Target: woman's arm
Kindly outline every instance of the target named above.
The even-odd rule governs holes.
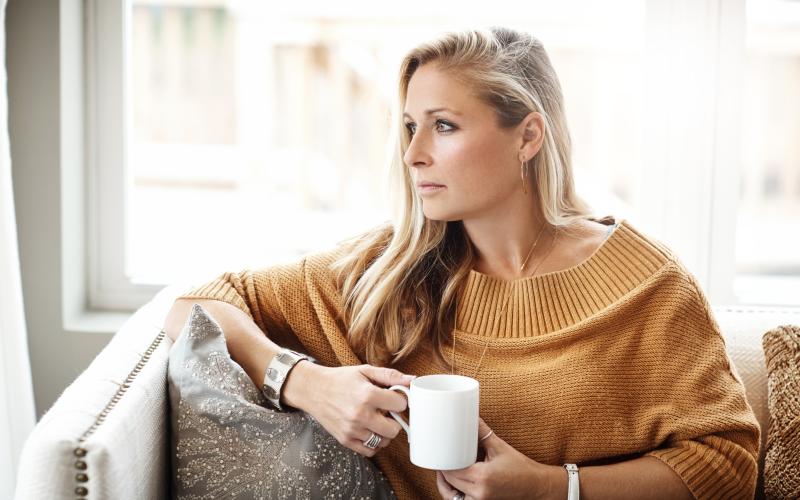
[[[193,304],[201,304],[217,322],[224,333],[227,347],[230,355],[245,371],[257,387],[261,387],[266,368],[274,356],[281,350],[280,346],[271,341],[244,311],[228,303],[211,299],[177,299],[167,315],[164,326],[165,332],[174,342],[180,334]],[[306,384],[303,379],[315,368],[313,363],[300,362],[290,371],[283,388],[281,402],[296,408],[305,397],[301,392],[303,388],[314,384]]]
[[[402,412],[407,408],[406,399],[396,392],[381,388],[399,384],[408,385],[412,379],[396,370],[367,365],[340,367],[328,367],[301,360],[289,373],[281,391],[281,402],[310,414],[341,444],[367,457],[371,457],[380,450],[388,446],[401,430],[400,424],[382,413],[386,411]],[[212,299],[187,298],[177,300],[168,314],[164,327],[166,333],[173,341],[177,339],[193,304],[201,304],[217,322],[224,333],[229,354],[245,371],[257,387],[261,386],[266,367],[282,347],[271,341],[245,311],[229,303]],[[376,449],[366,448],[364,444],[373,432],[383,437]]]
[[[238,308],[228,303],[211,299],[177,299],[167,315],[164,326],[165,332],[173,341],[177,340],[186,321],[193,304],[199,304],[204,307],[219,325],[224,333],[226,344],[231,357],[242,367],[257,387],[261,386],[263,374],[272,358],[281,348],[270,340],[260,329],[250,317]]]
[[[461,491],[470,499],[481,499],[497,498],[541,500],[562,500],[567,497],[568,487],[567,471],[561,466],[543,464],[528,457],[514,448],[493,432],[483,420],[479,418],[479,434],[487,437],[480,439],[480,446],[486,451],[484,459],[464,469],[437,472],[437,487],[442,498],[449,500]],[[579,467],[579,496],[581,500],[606,499],[690,499],[695,498],[681,478],[667,464],[652,456],[643,456],[610,464]],[[737,491],[725,497],[742,497]]]
[[[641,457],[608,465],[579,467],[580,500],[609,499],[693,499],[694,497],[680,478],[670,467],[655,457]],[[562,466],[548,466],[552,486],[550,498],[562,500],[567,497],[567,471]]]

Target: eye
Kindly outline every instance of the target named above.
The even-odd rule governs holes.
[[[454,125],[446,121],[441,119],[437,119],[436,122],[437,128],[439,132],[450,132],[455,130],[456,128]],[[448,127],[444,129],[440,127]]]
[[[409,122],[405,123],[406,130],[407,130],[410,136],[412,136],[415,132],[416,128],[416,124],[412,122]]]

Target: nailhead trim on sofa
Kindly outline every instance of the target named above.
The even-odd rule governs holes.
[[[89,493],[87,487],[83,485],[89,480],[87,467],[87,463],[83,458],[87,455],[87,450],[81,446],[97,429],[104,421],[107,416],[116,405],[131,385],[136,376],[141,372],[155,350],[163,340],[165,335],[165,330],[160,331],[148,348],[109,401],[104,408],[96,418],[93,424],[84,432],[78,440],[78,445],[74,450],[74,454],[77,459],[74,464],[76,470],[75,481],[76,486],[74,492],[78,497],[83,498],[87,497]]]

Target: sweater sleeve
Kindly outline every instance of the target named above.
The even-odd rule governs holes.
[[[304,281],[305,258],[294,263],[277,265],[255,270],[248,269],[238,272],[226,272],[214,279],[193,289],[178,298],[183,299],[206,299],[223,301],[238,308],[247,314],[265,334],[278,344],[289,347],[297,345],[289,323],[287,309],[294,307],[301,307],[309,302]],[[286,342],[280,343],[281,338]]]
[[[687,396],[681,413],[673,416],[669,437],[661,446],[645,454],[659,459],[671,468],[684,482],[695,498],[753,498],[758,474],[757,460],[760,442],[760,428],[751,407],[746,400],[742,382],[732,365],[725,349],[725,343],[705,296],[693,276],[686,271],[686,296],[694,297],[682,311],[695,328],[695,340],[699,348],[694,352],[695,356],[676,356],[675,362],[686,365],[671,382],[672,387],[693,387],[698,392]]]
[[[670,445],[645,454],[659,459],[675,471],[685,483],[696,499],[734,498],[752,499],[755,493],[757,474],[757,457],[758,443],[753,443],[752,433],[742,432],[726,432],[715,435],[708,435],[674,441]]]

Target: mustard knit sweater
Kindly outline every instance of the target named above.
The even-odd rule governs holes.
[[[699,285],[669,249],[622,220],[596,252],[579,265],[564,270],[508,282],[472,270],[456,315],[458,373],[473,375],[487,337],[491,340],[479,374],[481,416],[500,438],[533,460],[547,464],[599,465],[650,454],[674,469],[697,498],[753,498],[756,482],[760,427],[745,397],[743,386],[726,353],[723,337]],[[328,266],[341,249],[310,254],[296,263],[226,274],[183,297],[219,299],[241,308],[278,345],[303,349],[327,367],[363,364],[349,347],[341,318],[342,300]],[[434,472],[411,465],[406,435],[402,433],[372,459],[386,475],[399,499],[439,498]],[[421,352],[395,368],[419,376],[438,372],[429,354]],[[505,314],[489,329],[509,289],[511,293]]]

